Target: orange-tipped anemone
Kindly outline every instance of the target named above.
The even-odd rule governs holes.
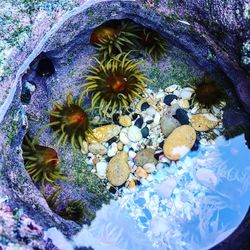
[[[47,125],[51,126],[54,131],[53,136],[59,135],[59,138],[57,142],[57,146],[62,143],[64,147],[68,138],[71,142],[73,148],[77,148],[77,146],[82,146],[82,142],[85,137],[86,133],[91,133],[91,130],[89,126],[89,121],[87,113],[81,108],[79,101],[74,101],[72,95],[68,93],[67,96],[67,100],[65,105],[60,105],[59,103],[53,102],[55,106],[53,110],[49,112],[50,116],[50,123]]]
[[[100,115],[112,115],[116,111],[120,111],[125,108],[126,109],[131,103],[134,104],[134,98],[141,99],[143,93],[147,82],[151,82],[146,77],[143,71],[138,66],[143,62],[137,62],[133,59],[129,59],[129,53],[125,54],[123,53],[116,56],[105,62],[101,62],[97,60],[98,66],[92,66],[92,68],[86,76],[86,83],[82,86],[85,88],[81,95],[83,97],[86,93],[90,92],[92,105],[92,108],[94,108],[98,105]]]
[[[97,28],[92,32],[90,39],[90,44],[95,45],[102,43],[105,40],[113,39],[118,33],[119,32],[116,28],[102,26]]]
[[[57,153],[53,148],[42,146],[37,144],[36,140],[31,140],[27,134],[24,139],[22,147],[23,151],[23,155],[25,167],[27,171],[31,177],[34,183],[42,182],[42,185],[44,185],[45,181],[49,182],[55,186],[55,179],[66,179],[61,175],[60,168],[60,161],[58,157]]]

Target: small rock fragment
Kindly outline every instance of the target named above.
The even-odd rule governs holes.
[[[146,125],[141,131],[141,133],[143,138],[147,138],[149,135],[149,129]]]
[[[119,119],[119,124],[123,126],[123,127],[127,127],[131,126],[132,122],[130,117],[127,115],[122,115],[124,116],[120,116]]]
[[[143,124],[143,119],[144,118],[140,117],[135,121],[134,125],[138,127],[139,128],[141,128]]]
[[[136,175],[140,177],[141,178],[146,178],[150,175],[145,171],[147,170],[145,170],[141,167],[137,167],[136,171]]]
[[[89,152],[93,153],[94,154],[98,154],[103,155],[107,153],[107,148],[100,143],[93,143],[89,144]]]
[[[161,129],[161,130],[164,136],[166,137],[176,128],[180,126],[181,126],[181,125],[178,120],[177,120],[171,116],[163,116],[161,119],[161,125],[160,123]]]
[[[181,125],[185,125],[189,124],[189,119],[187,113],[188,112],[182,109],[177,109],[176,111],[176,115],[175,113],[174,118],[175,118],[179,121]]]
[[[106,170],[108,166],[108,163],[105,161],[101,161],[97,163],[96,166],[97,173],[100,178],[105,178],[106,176]]]
[[[216,127],[219,121],[216,117],[211,114],[196,114],[198,115],[193,115],[191,119],[191,124],[193,128],[197,131],[208,131]]]
[[[128,129],[127,128],[123,128],[120,133],[119,138],[122,143],[126,145],[126,144],[130,143],[130,141],[128,137]]]
[[[107,125],[103,126],[93,129],[92,133],[87,135],[86,137],[86,141],[89,143],[101,142],[99,143],[105,142],[116,136],[120,133],[121,127],[117,125]]]
[[[135,126],[131,126],[130,128],[129,126],[128,133],[128,137],[130,141],[135,142],[139,142],[142,138],[141,130],[137,127]]]
[[[117,151],[118,151],[117,144],[118,143],[114,142],[109,146],[107,154],[109,157],[114,157],[112,156],[116,155]]]

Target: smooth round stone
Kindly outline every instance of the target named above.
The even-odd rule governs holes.
[[[191,99],[191,97],[194,91],[192,88],[188,87],[183,89],[182,89],[180,93],[180,97],[183,99],[189,99],[187,100]]]
[[[178,109],[177,108],[176,113],[174,116],[180,123],[181,125],[185,125],[189,124],[189,119],[187,113],[188,112],[182,109]]]
[[[141,131],[141,133],[143,138],[147,138],[149,135],[149,129],[146,125]]]
[[[128,153],[127,153],[123,151],[118,153],[110,160],[110,161],[107,168],[106,175],[109,182],[114,186],[120,186],[125,183],[129,176],[131,170],[128,164]]]
[[[123,144],[120,140],[117,144],[117,149],[121,151],[123,148]]]
[[[174,84],[170,86],[165,89],[166,92],[174,92],[178,87],[178,85],[176,84]]]
[[[172,95],[166,95],[163,101],[166,105],[170,106],[172,101],[178,98],[176,95],[170,94]]]
[[[196,133],[194,129],[190,126],[188,125],[184,125],[177,128],[169,135],[167,139],[165,139],[163,149],[164,154],[168,159],[173,160],[178,160],[186,155],[194,145],[196,138]]]
[[[144,102],[141,106],[141,111],[143,111],[147,110],[150,106],[147,102]]]
[[[157,161],[154,156],[155,152],[155,150],[151,148],[147,148],[143,149],[138,152],[137,153],[135,158],[134,161],[137,166],[142,166],[146,164],[147,163],[152,163],[156,164],[157,162]]]
[[[149,174],[146,172],[146,170],[141,167],[138,167],[136,170],[136,175],[140,177],[141,178],[147,178]]]
[[[133,142],[139,142],[142,138],[141,130],[136,126],[131,126],[130,128],[129,126],[128,133],[128,139]]]
[[[152,117],[156,114],[156,110],[152,107],[149,107],[146,111],[147,114]]]
[[[100,178],[105,178],[106,176],[106,170],[108,166],[108,163],[105,161],[101,161],[97,163],[96,166],[97,173]]]
[[[118,143],[113,142],[109,147],[107,153],[108,156],[110,157],[114,156],[117,152],[118,151],[117,144]]]
[[[93,153],[94,154],[98,154],[103,155],[107,153],[107,148],[100,143],[91,143],[93,144],[89,144],[89,152]]]
[[[177,102],[180,107],[180,108],[185,109],[189,109],[190,107],[189,101],[186,99],[180,99],[182,100],[178,100],[178,102]]]
[[[127,128],[123,128],[120,133],[119,138],[122,143],[125,144],[125,145],[130,143],[130,141],[128,137],[128,132]]]
[[[140,117],[135,121],[134,126],[138,126],[136,127],[141,128],[143,124],[143,119],[144,118]]]
[[[161,119],[161,124],[160,122],[161,130],[162,132],[165,137],[166,137],[176,128],[180,126],[181,126],[181,125],[178,120],[177,120],[174,118],[170,116],[171,117],[165,116],[164,115]]]
[[[124,127],[128,127],[131,126],[132,122],[131,118],[127,115],[122,115],[124,116],[120,116],[119,119],[119,124]]]
[[[155,164],[151,163],[147,163],[143,165],[143,169],[145,169],[147,173],[151,173],[155,171],[156,169]]]
[[[198,115],[193,115],[191,119],[191,124],[193,128],[197,131],[208,131],[216,127],[219,121],[216,117],[211,114],[196,114]]]

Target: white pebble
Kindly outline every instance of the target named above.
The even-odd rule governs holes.
[[[180,97],[180,91],[178,90],[176,90],[172,93],[178,97]]]
[[[121,129],[120,133],[119,138],[122,143],[126,145],[126,143],[127,145],[130,141],[128,137],[128,129],[126,128],[122,128],[124,129]]]
[[[130,141],[135,142],[139,142],[142,138],[141,130],[137,127],[135,126],[131,126],[130,128],[129,126],[128,133],[128,137]]]
[[[188,87],[183,89],[182,89],[180,93],[180,97],[183,99],[189,99],[187,100],[191,99],[191,97],[194,91],[192,88]]]
[[[152,117],[155,115],[156,111],[153,107],[149,107],[146,111],[147,114]]]
[[[111,157],[113,156],[116,155],[117,151],[118,151],[117,144],[118,143],[114,142],[109,146],[107,154],[110,158]]]
[[[106,171],[108,164],[106,161],[101,161],[97,163],[96,166],[97,173],[100,178],[105,178],[106,176]]]
[[[129,150],[128,154],[130,159],[134,159],[136,155],[136,153],[134,152],[135,151]]]
[[[153,127],[157,126],[160,122],[161,116],[159,112],[156,112],[153,122],[152,127]]]
[[[173,92],[177,89],[178,85],[174,84],[175,85],[172,85],[166,88],[165,91],[168,92]]]

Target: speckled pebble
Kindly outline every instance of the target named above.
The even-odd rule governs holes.
[[[127,115],[122,115],[124,116],[120,116],[119,119],[119,124],[123,126],[123,127],[127,127],[131,126],[132,122],[131,118]]]

